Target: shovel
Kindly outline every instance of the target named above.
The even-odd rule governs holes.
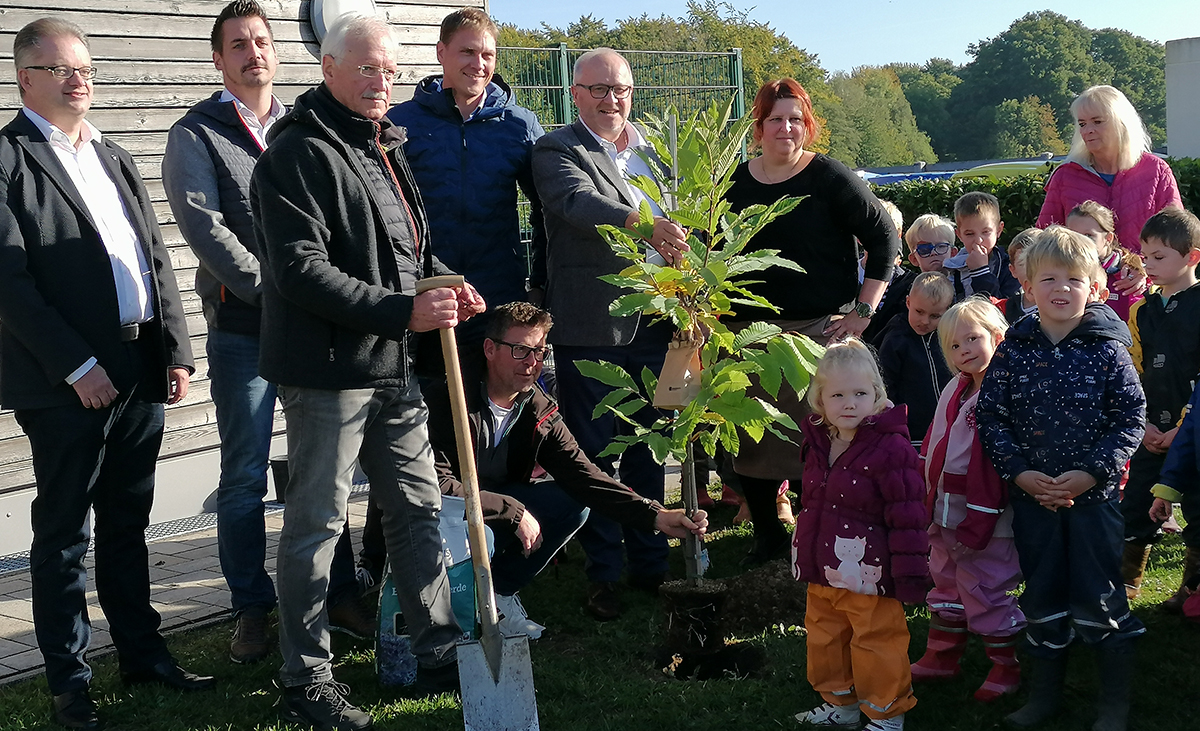
[[[480,501],[474,449],[470,435],[466,401],[454,329],[440,331],[465,501],[468,533],[481,626],[481,635],[479,641],[461,641],[456,648],[466,731],[540,731],[527,635],[502,636],[498,624],[498,617]],[[421,279],[416,286],[417,293],[444,287],[461,287],[466,282],[462,276],[451,275]]]

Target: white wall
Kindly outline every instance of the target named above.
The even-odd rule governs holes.
[[[1188,38],[1166,42],[1166,99],[1168,154],[1175,157],[1200,157],[1200,38]]]

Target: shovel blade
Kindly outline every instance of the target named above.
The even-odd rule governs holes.
[[[481,643],[477,641],[459,643],[457,648],[465,731],[540,731],[528,643],[528,636],[503,637],[499,678],[494,677]]]

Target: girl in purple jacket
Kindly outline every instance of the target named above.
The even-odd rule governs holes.
[[[873,355],[861,341],[853,338],[829,348],[819,363],[807,396],[814,412],[800,423],[805,438],[801,507],[793,540],[793,573],[798,580],[809,582],[806,614],[808,678],[825,703],[796,717],[800,722],[824,728],[858,729],[861,709],[869,719],[865,731],[902,731],[905,713],[915,705],[908,653],[909,635],[902,603],[922,602],[929,584],[927,524],[924,483],[909,438],[904,407],[888,408],[884,384]]]

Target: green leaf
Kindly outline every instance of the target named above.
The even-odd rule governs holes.
[[[656,298],[663,299],[655,292],[651,291],[623,295],[610,304],[609,313],[616,318],[644,312]]]
[[[612,285],[619,287],[635,289],[641,291],[645,291],[650,289],[650,285],[639,279],[618,274],[610,274],[608,275],[602,275],[598,277],[600,280]]]
[[[655,394],[657,387],[658,379],[653,372],[648,367],[644,366],[641,375],[642,382],[644,387],[644,393],[652,395]]]
[[[732,345],[732,351],[737,352],[751,345],[763,342],[783,331],[779,326],[759,321],[752,323],[740,331],[735,338]]]
[[[608,413],[609,408],[615,406],[627,398],[636,395],[634,392],[627,388],[619,388],[606,394],[596,406],[592,413],[593,420],[598,418],[602,415]]]
[[[740,444],[736,425],[727,421],[719,424],[716,428],[719,440],[726,453],[733,455],[738,455]]]
[[[617,387],[624,387],[633,392],[637,392],[637,386],[628,372],[611,362],[601,361],[578,360],[574,362],[576,367],[582,375],[593,379],[610,386]]]

